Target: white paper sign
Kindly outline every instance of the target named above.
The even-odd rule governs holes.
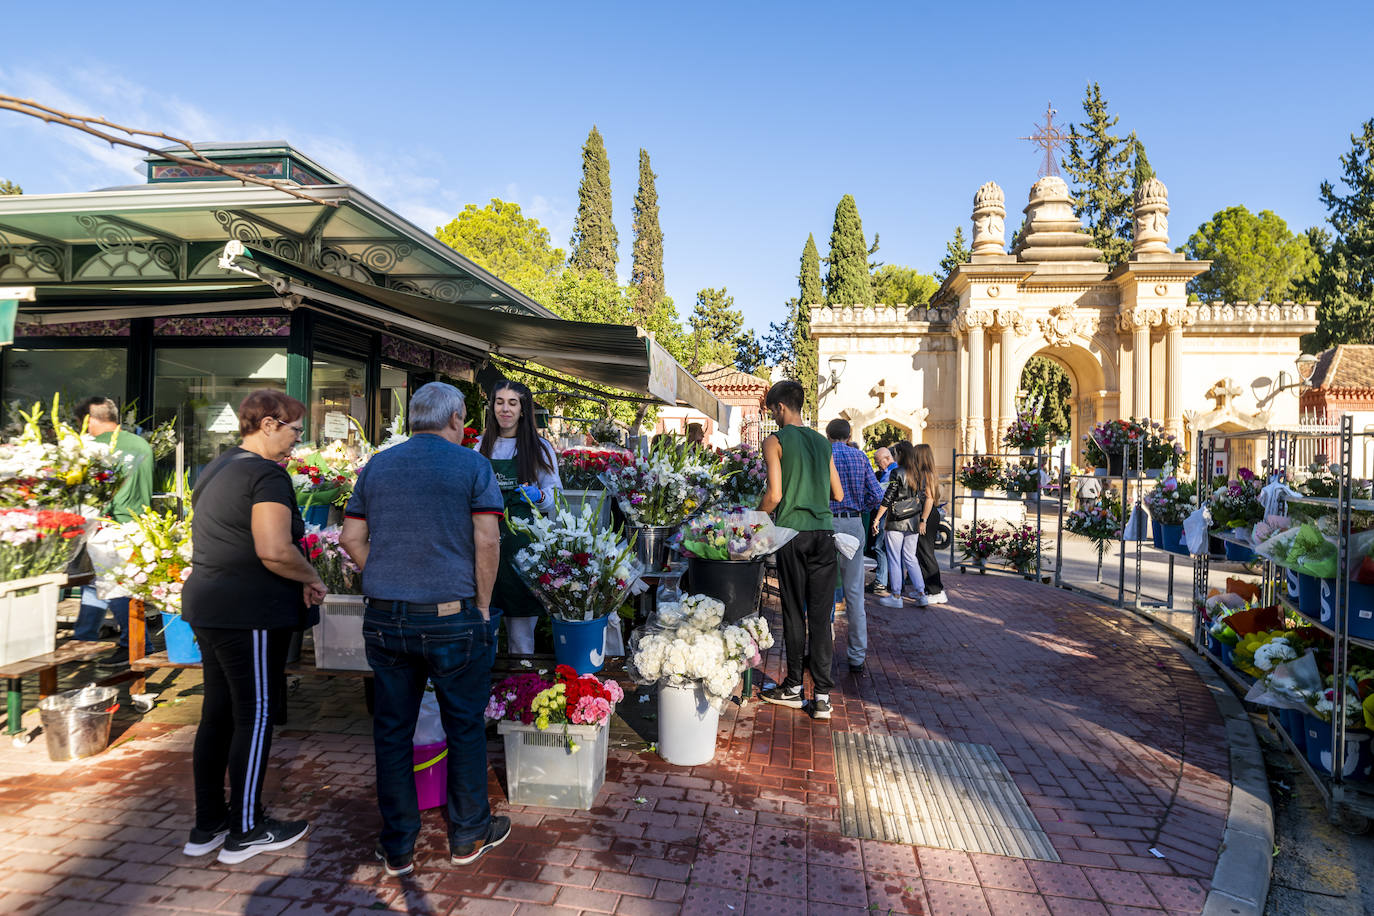
[[[347,439],[349,427],[347,415],[341,412],[333,411],[325,413],[321,437],[327,439]]]
[[[231,406],[227,403],[210,404],[207,410],[206,428],[209,433],[228,433],[237,432],[239,428],[239,422],[236,414]]]

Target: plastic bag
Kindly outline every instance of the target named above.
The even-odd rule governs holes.
[[[117,546],[124,538],[119,524],[103,523],[87,536],[86,549],[96,576],[95,585],[97,596],[103,600],[127,597],[131,594],[116,583],[113,573],[124,565]]]
[[[442,722],[437,696],[430,685],[426,682],[426,688],[422,696],[413,742],[415,746],[434,744],[445,741],[446,737]]]
[[[1185,542],[1191,555],[1203,555],[1208,552],[1209,526],[1207,513],[1205,508],[1199,508],[1186,518],[1183,523]]]
[[[710,512],[689,521],[674,538],[674,545],[686,553],[705,559],[754,560],[774,553],[798,534],[797,530],[774,525],[768,514],[757,510],[742,509],[726,512]],[[755,529],[747,536],[736,537],[718,529],[717,522],[728,528]]]
[[[607,623],[603,646],[603,655],[608,656],[623,656],[625,652],[621,616],[617,613],[613,613]]]
[[[1309,649],[1301,658],[1277,664],[1269,675],[1257,681],[1252,685],[1245,698],[1247,702],[1283,709],[1291,709],[1310,714],[1312,710],[1302,695],[1315,695],[1320,693],[1323,687],[1322,679],[1317,667],[1314,650]]]
[[[861,543],[857,537],[842,533],[836,533],[834,537],[837,550],[846,560],[852,559],[855,553],[859,550]]]
[[[1139,504],[1135,504],[1123,532],[1123,539],[1130,541],[1148,540],[1150,536],[1148,518]]]
[[[1282,514],[1283,510],[1282,504],[1288,497],[1302,495],[1279,480],[1273,480],[1261,489],[1259,496],[1259,501],[1266,516]]]

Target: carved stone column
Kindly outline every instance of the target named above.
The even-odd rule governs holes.
[[[984,328],[991,323],[991,315],[984,312],[971,310],[963,313],[958,319],[966,337],[968,349],[968,395],[967,410],[968,442],[967,451],[985,452],[987,448],[984,410],[985,406],[985,391],[986,361]]]
[[[1019,378],[1013,374],[1013,362],[1016,337],[1025,332],[1020,310],[999,308],[996,313],[995,324],[1000,329],[999,342],[998,399],[994,448],[1000,448],[1002,438],[1016,416],[1015,394],[1019,389]]]
[[[1163,315],[1166,332],[1166,349],[1167,383],[1165,395],[1165,431],[1175,435],[1180,443],[1184,442],[1183,413],[1183,333],[1190,314],[1186,308],[1168,309]]]
[[[1132,368],[1132,387],[1130,405],[1130,415],[1139,418],[1150,417],[1150,345],[1151,327],[1160,320],[1159,310],[1136,307],[1120,314],[1120,331],[1133,334]]]

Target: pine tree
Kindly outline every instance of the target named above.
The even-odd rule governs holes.
[[[723,287],[702,289],[698,292],[697,299],[690,321],[691,333],[689,370],[695,373],[708,364],[734,365],[740,353],[743,334],[743,317],[741,312],[733,307],[734,300]],[[750,371],[755,367],[751,366],[745,371]]]
[[[1109,114],[1098,83],[1088,86],[1083,105],[1087,123],[1071,125],[1068,158],[1061,163],[1074,184],[1076,216],[1086,220],[1093,246],[1101,250],[1108,264],[1121,263],[1130,256],[1133,227],[1133,203],[1128,185],[1133,173],[1131,161],[1134,144],[1132,137],[1122,138],[1111,133],[1120,118]]]
[[[937,279],[941,284],[957,266],[968,261],[971,256],[971,250],[966,243],[962,228],[957,226],[953,238],[946,246],[946,256],[939,261]]]
[[[835,306],[873,304],[874,294],[873,285],[868,263],[868,247],[865,241],[856,203],[852,195],[845,194],[837,206],[830,241],[825,296],[826,304]]]
[[[1361,133],[1351,136],[1352,152],[1340,157],[1343,173],[1341,179],[1347,193],[1341,195],[1330,181],[1322,181],[1319,195],[1328,210],[1328,220],[1334,232],[1330,247],[1324,252],[1318,285],[1323,296],[1318,313],[1319,326],[1311,341],[1318,350],[1341,343],[1365,343],[1374,341],[1374,118],[1362,124]]]
[[[641,148],[639,155],[639,186],[634,200],[633,215],[634,242],[631,281],[634,290],[636,315],[643,317],[651,314],[654,305],[665,296],[663,262],[663,237],[659,220],[659,209],[655,182],[657,175],[651,170],[649,155]]]
[[[579,271],[598,271],[612,281],[616,279],[618,237],[613,221],[609,164],[602,137],[595,125],[591,130],[583,150],[582,178],[578,193],[579,203],[570,244],[571,252],[568,265]]]

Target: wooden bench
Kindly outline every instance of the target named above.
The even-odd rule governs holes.
[[[7,734],[14,735],[22,731],[22,678],[36,673],[39,677],[39,699],[57,693],[58,669],[61,665],[88,661],[115,648],[116,643],[112,641],[68,641],[51,652],[12,663],[6,666],[0,666],[0,677],[7,682]]]

